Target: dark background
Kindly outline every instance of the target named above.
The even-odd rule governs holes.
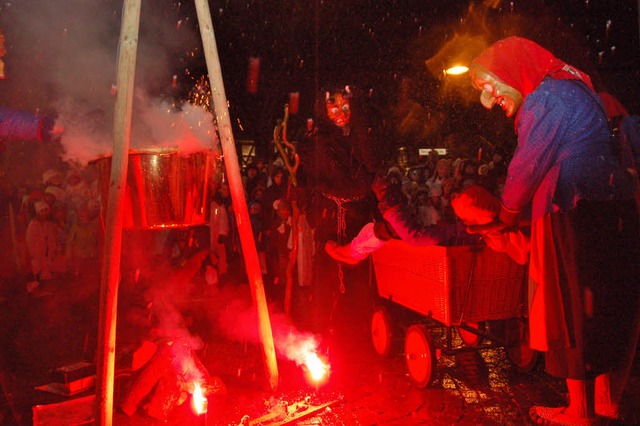
[[[547,1],[535,0],[504,1],[410,0],[292,0],[270,1],[213,0],[209,1],[236,140],[255,140],[259,152],[267,152],[277,118],[281,118],[290,92],[301,92],[299,113],[291,116],[289,139],[299,140],[308,117],[314,118],[318,97],[329,84],[360,86],[369,96],[373,122],[392,146],[427,147],[444,145],[450,140],[468,150],[515,143],[511,122],[496,111],[483,111],[465,76],[454,81],[430,70],[425,61],[438,57],[450,57],[473,40],[485,46],[505,36],[520,35],[533,39],[566,61],[589,73],[599,89],[613,92],[631,112],[640,112],[637,2],[632,0],[606,1],[582,0]],[[20,0],[0,5],[0,27],[7,37],[6,67],[9,77],[0,83],[1,105],[58,114],[61,97],[70,98],[89,109],[97,108],[105,112],[105,121],[110,124],[113,100],[108,91],[115,80],[117,49],[122,5],[121,1],[101,0],[88,5],[79,0],[67,0],[50,4],[42,0]],[[209,105],[208,82],[193,2],[143,1],[138,54],[137,86],[151,97],[179,103],[186,101]],[[256,94],[247,93],[246,82],[250,57],[260,58],[259,90]]]

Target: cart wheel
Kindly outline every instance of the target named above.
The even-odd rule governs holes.
[[[529,346],[529,334],[527,321],[523,319],[513,319],[507,321],[505,329],[506,337],[508,344],[505,348],[509,361],[519,370],[526,372],[531,372],[536,366],[540,358],[540,353]]]
[[[457,327],[458,334],[463,343],[468,347],[475,347],[479,346],[483,339],[483,337],[471,331],[469,331],[460,327]],[[484,321],[479,323],[465,323],[466,327],[472,328],[480,332],[485,332],[485,325]]]
[[[385,306],[377,306],[372,313],[371,324],[371,335],[373,346],[375,351],[381,358],[388,358],[392,351],[394,334],[391,318],[389,311]]]
[[[436,359],[434,347],[431,336],[424,325],[412,325],[406,331],[404,348],[406,362],[409,373],[415,386],[419,388],[424,388],[432,384],[435,377],[436,367]]]

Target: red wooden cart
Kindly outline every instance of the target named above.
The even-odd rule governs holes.
[[[439,353],[450,354],[458,351],[500,346],[504,347],[511,362],[520,369],[528,370],[534,367],[539,354],[529,348],[526,318],[527,309],[526,294],[526,265],[519,265],[508,256],[483,246],[412,246],[399,240],[392,240],[373,254],[373,264],[381,303],[374,309],[371,322],[371,333],[374,349],[382,357],[388,356],[404,334],[404,354],[409,373],[416,387],[427,387],[436,378],[436,364]]]

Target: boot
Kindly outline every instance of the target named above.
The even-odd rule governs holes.
[[[356,265],[360,263],[360,260],[353,257],[350,252],[351,244],[339,245],[336,241],[328,240],[325,245],[325,250],[330,257],[339,262],[349,265]]]

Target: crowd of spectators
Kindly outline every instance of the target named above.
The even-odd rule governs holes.
[[[506,175],[506,155],[503,149],[494,149],[490,160],[478,160],[462,156],[455,158],[448,156],[430,157],[426,162],[404,169],[394,166],[389,169],[388,174],[392,179],[399,181],[411,212],[418,220],[419,224],[423,226],[452,223],[457,220],[451,206],[451,199],[453,195],[473,185],[479,185],[494,195],[499,197]]]
[[[314,237],[314,231],[327,216],[333,214],[324,206],[314,205],[313,189],[303,189],[293,196],[288,188],[288,174],[277,159],[272,164],[260,159],[248,165],[243,172],[245,195],[267,294],[273,300],[281,300],[284,293],[284,276],[292,246],[292,219],[293,209],[290,200],[295,199],[301,214],[298,220],[298,232],[303,234],[306,239],[302,244],[311,256],[322,249],[323,242]],[[506,176],[508,156],[503,149],[497,148],[491,151],[490,158],[474,159],[462,156],[440,155],[433,149],[433,154],[413,164],[402,166],[390,161],[386,170],[387,178],[401,186],[408,208],[422,226],[451,224],[458,221],[450,204],[453,195],[472,185],[479,185],[498,197]],[[237,233],[233,224],[235,220],[227,183],[223,182],[215,189],[211,209],[210,244],[218,259],[216,282],[225,279],[229,264],[242,264],[242,256]],[[297,286],[309,286],[308,269],[305,263],[305,255],[298,255]],[[306,195],[306,200],[298,201],[301,193]]]
[[[5,247],[12,247],[11,263],[28,276],[26,286],[28,291],[35,291],[43,281],[78,276],[99,271],[102,232],[101,203],[95,171],[89,165],[83,168],[68,166],[64,170],[50,169],[44,171],[40,182],[16,186],[3,179],[3,207]],[[279,160],[271,162],[257,158],[242,171],[243,185],[261,269],[268,295],[273,300],[281,300],[284,293],[285,272],[292,247],[292,199],[296,199],[296,208],[300,209],[298,232],[302,247],[298,260],[296,280],[298,286],[311,286],[313,257],[324,244],[314,234],[321,220],[337,220],[336,214],[314,203],[313,195],[300,190],[292,197],[288,173]],[[452,194],[473,184],[480,185],[498,197],[506,174],[507,156],[503,150],[495,149],[489,158],[477,159],[439,155],[433,150],[431,155],[413,164],[401,166],[392,161],[388,162],[387,177],[401,185],[409,209],[423,226],[451,223],[457,221],[450,204]],[[206,246],[213,256],[206,266],[206,282],[216,285],[237,275],[228,273],[243,270],[243,260],[228,183],[224,180],[214,183],[211,193],[208,238],[200,238],[199,246]],[[182,239],[166,235],[184,231],[161,231],[156,239],[166,246],[157,251],[169,257],[183,257],[192,252],[171,249]],[[15,219],[9,222],[9,208]]]
[[[86,275],[99,269],[99,255],[102,230],[100,219],[101,202],[97,189],[97,181],[91,167],[69,167],[65,170],[51,169],[43,171],[41,180],[37,182],[28,181],[20,185],[10,182],[3,176],[2,207],[2,225],[3,245],[6,249],[4,274],[26,277],[26,290],[37,295],[37,290],[42,282]]]

